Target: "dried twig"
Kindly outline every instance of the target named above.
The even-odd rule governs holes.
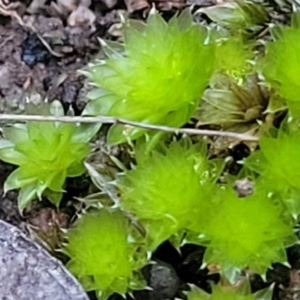
[[[239,133],[222,131],[212,130],[199,129],[181,128],[177,128],[165,126],[149,124],[127,120],[125,119],[106,116],[96,116],[92,117],[88,116],[68,116],[58,117],[52,116],[30,115],[1,114],[0,115],[0,121],[27,121],[50,122],[80,123],[92,123],[115,124],[122,124],[129,127],[136,127],[145,129],[150,130],[154,130],[171,133],[180,134],[194,135],[211,136],[218,136],[240,140],[247,141],[258,141],[258,137],[252,135]]]

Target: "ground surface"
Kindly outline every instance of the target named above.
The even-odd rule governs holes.
[[[99,54],[100,46],[97,38],[102,37],[115,39],[119,37],[120,14],[142,18],[143,14],[152,4],[144,0],[105,0],[87,1],[64,0],[58,1],[24,1],[23,3],[12,1],[9,5],[2,0],[0,6],[0,112],[22,112],[27,97],[33,102],[38,102],[46,98],[50,101],[57,99],[63,103],[66,111],[71,108],[78,115],[84,106],[87,87],[84,77],[79,75],[76,71],[82,68]],[[136,299],[150,300],[174,299],[175,296],[184,298],[182,291],[188,283],[193,283],[209,290],[208,280],[218,281],[218,275],[207,276],[207,270],[199,270],[204,249],[194,246],[185,246],[180,254],[167,242],[159,248],[153,257],[160,263],[155,267],[149,267],[144,270],[145,277],[153,288],[153,292],[136,293]],[[53,253],[59,239],[58,227],[67,227],[75,209],[67,201],[86,192],[86,186],[83,179],[80,183],[72,181],[68,183],[68,192],[62,208],[59,212],[47,202],[35,203],[21,216],[17,208],[16,192],[9,192],[5,196],[0,188],[0,218],[20,228],[33,238],[46,246],[49,251]],[[252,284],[254,291],[275,282],[274,300],[300,299],[300,278],[298,272],[300,268],[300,251],[298,246],[289,250],[291,269],[280,265],[274,266],[274,270],[269,272],[265,284],[260,278],[252,276]],[[165,11],[174,11],[186,4],[183,0],[167,1],[155,2],[159,8]],[[14,167],[0,163],[0,187],[2,187],[5,179]],[[246,146],[240,145],[231,154],[240,160],[248,151]],[[215,1],[205,0],[196,0],[192,3],[200,7],[213,5]],[[118,299],[118,295],[111,298]],[[95,297],[91,294],[91,300]]]

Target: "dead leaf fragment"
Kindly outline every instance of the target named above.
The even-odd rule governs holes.
[[[88,8],[89,7],[91,6],[92,1],[90,0],[80,0],[80,4]]]
[[[66,11],[71,12],[75,10],[77,9],[75,8],[77,8],[79,4],[79,0],[57,0],[57,4],[59,8],[63,11],[66,10]]]
[[[85,29],[89,28],[94,29],[94,25],[96,18],[95,14],[88,8],[82,5],[79,5],[69,16],[67,20],[68,25],[72,27],[80,27]]]
[[[118,2],[118,0],[101,0],[101,4],[102,3],[109,9],[113,9],[111,8],[115,7]]]
[[[215,0],[215,4],[220,4],[233,2],[236,0]]]
[[[175,8],[179,9],[185,7],[186,5],[186,1],[184,0],[153,0],[149,2],[152,4],[154,3],[156,7],[160,10],[165,11],[169,11]]]
[[[63,234],[61,230],[62,228],[66,229],[69,225],[69,216],[62,212],[51,208],[43,208],[34,216],[28,219],[27,224],[27,228],[30,232],[30,236],[40,244],[46,248],[50,253],[54,253],[56,248],[60,247],[63,240]]]
[[[137,11],[149,8],[150,6],[149,2],[146,0],[125,0],[125,2],[128,12],[131,13],[135,11]]]
[[[30,5],[27,9],[27,13],[31,14],[35,14],[39,12],[43,7],[44,9],[45,3],[46,5],[46,0],[33,0]]]

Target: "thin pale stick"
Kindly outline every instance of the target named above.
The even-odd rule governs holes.
[[[143,122],[136,122],[120,118],[116,118],[107,116],[68,116],[58,117],[52,116],[30,115],[1,114],[0,115],[0,121],[26,121],[49,122],[54,122],[77,123],[92,123],[115,124],[119,124],[151,130],[163,131],[164,132],[179,134],[195,135],[210,136],[218,136],[240,140],[247,141],[258,141],[258,137],[247,134],[214,130],[199,129],[183,128],[177,128],[165,126],[142,123]]]

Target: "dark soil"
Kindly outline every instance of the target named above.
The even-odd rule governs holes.
[[[0,219],[1,219],[7,222],[20,228],[21,226],[22,221],[22,217],[20,215],[17,204],[17,192],[14,191],[10,192],[8,192],[5,196],[2,188],[5,180],[6,178],[13,169],[14,168],[10,165],[9,165],[2,162],[0,164],[0,188],[1,186],[0,193]]]

